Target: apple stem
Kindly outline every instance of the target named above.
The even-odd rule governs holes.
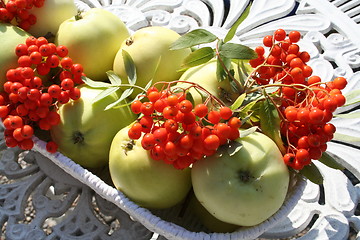
[[[79,10],[75,16],[75,20],[77,21],[82,19],[83,17],[82,16],[82,12],[80,11]]]

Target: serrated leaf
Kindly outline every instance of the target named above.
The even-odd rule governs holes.
[[[233,43],[224,43],[219,50],[219,54],[223,57],[225,57],[231,59],[238,59],[247,60],[257,58],[257,55],[254,50],[247,46],[241,44]]]
[[[334,154],[330,154],[326,152],[323,152],[321,158],[318,160],[322,163],[331,168],[336,169],[343,170],[346,168],[340,164],[335,160],[335,156],[331,156]]]
[[[227,151],[227,153],[230,155],[228,156],[232,156],[238,152],[243,146],[240,142],[236,141],[231,141],[228,146]]]
[[[184,59],[183,63],[183,67],[193,67],[207,62],[213,58],[214,58],[215,54],[214,50],[210,47],[203,47],[191,53]]]
[[[82,79],[85,84],[91,87],[96,88],[106,88],[111,86],[111,84],[105,82],[99,81],[95,81],[90,79],[90,78],[83,76]]]
[[[105,109],[106,110],[110,109],[118,105],[128,97],[131,95],[134,90],[134,88],[129,88],[125,90],[124,90],[122,94],[119,99],[118,99],[114,102],[108,105]]]
[[[357,137],[345,134],[335,132],[334,135],[333,140],[336,140],[346,142],[360,142],[360,137]]]
[[[319,185],[323,184],[323,177],[318,169],[314,164],[309,164],[311,165],[306,165],[301,171],[300,169],[300,173],[304,176],[309,180],[314,183]]]
[[[240,131],[240,138],[245,137],[257,131],[258,129],[258,127],[256,126],[252,127],[251,127],[247,129],[241,130]]]
[[[170,45],[170,49],[172,50],[176,50],[195,46],[200,44],[214,42],[217,38],[218,40],[217,36],[208,31],[204,29],[196,29],[194,30],[189,32],[185,34],[178,39]]]
[[[238,27],[246,18],[249,14],[251,6],[251,2],[246,8],[239,18],[237,20],[232,26],[229,30],[227,34],[224,39],[224,41],[225,43],[231,40],[234,36]]]
[[[120,89],[120,87],[109,87],[111,88],[107,88],[101,92],[94,98],[92,102],[94,103],[99,101],[104,98],[110,95]]]
[[[231,110],[234,110],[239,108],[243,103],[245,99],[246,95],[246,93],[244,93],[240,95],[230,107]]]
[[[110,81],[112,85],[121,85],[122,82],[120,77],[113,71],[109,70],[111,71],[108,71],[106,72],[107,76]]]
[[[126,50],[122,49],[122,55],[124,63],[126,73],[128,77],[128,80],[129,84],[134,85],[135,85],[137,76],[136,75],[136,68],[133,60],[129,53]]]
[[[360,112],[351,112],[349,113],[339,114],[335,114],[334,117],[342,118],[347,119],[351,119],[360,118]]]
[[[259,110],[259,114],[260,124],[262,132],[273,140],[277,145],[281,152],[285,152],[285,148],[281,137],[280,128],[280,118],[277,110],[273,103],[267,98],[263,101],[262,100]]]

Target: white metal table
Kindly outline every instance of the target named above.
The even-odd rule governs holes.
[[[251,1],[252,7],[249,15],[237,30],[236,41],[254,47],[261,44],[261,37],[268,34],[279,28],[287,30],[299,30],[305,35],[299,44],[311,54],[312,58],[310,64],[314,70],[314,74],[320,75],[325,82],[337,76],[345,76],[349,83],[344,93],[360,88],[360,0],[227,0],[121,0],[77,0],[78,9],[85,10],[94,7],[103,7],[117,14],[127,25],[131,31],[150,25],[158,25],[168,27],[182,34],[199,27],[205,28],[222,38]],[[0,163],[0,225],[2,229],[2,238],[14,240],[21,239],[93,239],[156,239],[160,240],[165,238],[150,231],[118,207],[102,198],[89,187],[67,173],[37,151],[23,152],[18,149],[7,149],[2,139],[0,145],[1,154]],[[328,144],[328,151],[341,157],[337,160],[346,166],[346,171],[334,170],[318,163],[324,178],[324,183],[321,187],[308,181],[302,197],[296,206],[284,220],[257,238],[264,238],[333,239],[348,239],[351,231],[353,238],[360,239],[360,214],[359,210],[360,194],[360,143],[352,141],[349,137],[347,141],[333,141]],[[333,123],[337,128],[338,133],[356,137],[360,137],[360,119],[334,118]],[[105,168],[103,173],[97,172],[106,180],[111,181]],[[360,111],[356,108],[342,108],[339,112]]]

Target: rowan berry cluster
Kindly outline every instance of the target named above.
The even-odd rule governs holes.
[[[2,118],[5,129],[5,139],[7,147],[13,147],[18,146],[22,149],[27,150],[32,149],[34,143],[32,137],[36,128],[44,130],[49,130],[51,126],[59,123],[60,117],[56,110],[57,103],[66,104],[70,99],[75,100],[80,99],[80,90],[74,86],[82,82],[81,78],[83,71],[81,64],[73,64],[71,59],[67,57],[68,51],[65,46],[57,46],[53,43],[49,43],[46,38],[42,37],[37,38],[33,37],[28,37],[25,44],[18,44],[15,50],[15,52],[18,57],[18,67],[10,69],[6,72],[6,77],[7,81],[3,84],[4,91],[0,93],[0,117]],[[55,152],[57,148],[55,143],[49,141],[47,148],[49,152]],[[56,75],[49,74],[52,69],[56,72]],[[43,75],[46,81],[42,79]]]
[[[261,86],[277,86],[278,90],[273,97],[277,104],[281,119],[281,133],[288,151],[284,156],[285,163],[296,170],[300,170],[306,165],[310,164],[312,160],[316,160],[320,158],[327,147],[326,143],[332,139],[336,129],[334,125],[328,122],[333,118],[333,112],[339,107],[344,105],[346,100],[341,91],[346,86],[347,82],[345,78],[339,76],[330,82],[322,82],[319,76],[312,75],[312,68],[306,64],[310,59],[310,55],[305,51],[300,51],[299,45],[295,44],[301,39],[301,34],[296,31],[292,31],[288,34],[282,29],[278,29],[271,35],[265,36],[263,39],[264,46],[269,48],[269,56],[264,58],[265,48],[259,45],[255,50],[259,57],[250,61],[250,63],[255,69],[253,79]]]
[[[26,31],[30,29],[30,27],[36,23],[37,19],[35,15],[30,13],[29,10],[35,7],[39,8],[43,6],[45,1],[46,0],[10,0],[5,3],[1,0],[0,1],[0,22],[10,22],[14,20],[15,19],[19,27],[25,30]]]
[[[132,111],[136,114],[142,114],[137,122],[132,125],[128,132],[129,137],[134,140],[142,137],[141,142],[143,148],[150,151],[151,157],[155,160],[163,160],[166,164],[171,164],[178,169],[183,169],[188,167],[196,161],[201,159],[205,156],[213,155],[220,146],[239,137],[239,129],[241,122],[239,118],[233,116],[232,110],[228,107],[215,104],[211,104],[211,95],[202,103],[194,106],[191,101],[187,100],[185,96],[188,89],[175,92],[171,91],[169,87],[159,91],[154,85],[146,92],[146,98],[150,101],[145,101],[135,100],[131,105]],[[190,83],[195,88],[200,86]],[[168,82],[168,87],[172,84]]]

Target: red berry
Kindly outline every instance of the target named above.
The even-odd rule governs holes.
[[[145,150],[149,150],[154,147],[156,142],[155,139],[154,135],[151,133],[146,133],[143,137],[141,141],[142,146]]]
[[[205,117],[208,113],[208,109],[206,105],[204,104],[199,104],[195,106],[194,111],[195,115],[200,118],[201,118]]]
[[[50,142],[47,142],[46,146],[46,150],[50,153],[54,153],[57,152],[58,146],[55,142],[52,141],[48,141]]]
[[[220,141],[219,137],[213,134],[211,134],[205,138],[204,141],[204,147],[209,150],[215,150],[219,147],[220,143]]]
[[[220,112],[218,111],[213,110],[209,112],[208,115],[208,119],[211,123],[216,124],[220,121],[221,117]]]

